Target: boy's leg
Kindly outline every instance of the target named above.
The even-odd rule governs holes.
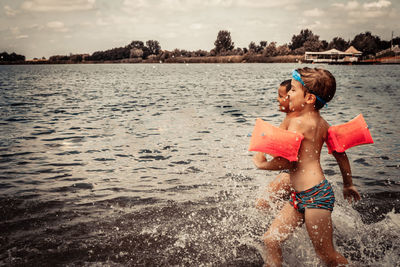
[[[271,207],[271,203],[273,203],[279,199],[283,198],[290,193],[291,189],[290,176],[288,173],[280,173],[273,181],[269,183],[265,191],[267,195],[266,198],[260,198],[256,200],[256,208],[260,209],[261,210],[267,210]]]
[[[266,262],[267,266],[281,266],[282,262],[282,254],[281,245],[290,235],[296,228],[302,224],[304,216],[290,205],[290,203],[286,203],[278,215],[274,220],[266,233],[263,237],[264,243],[266,247],[267,255],[267,260]]]
[[[317,254],[328,266],[343,266],[349,262],[339,253],[335,249],[333,243],[333,231],[331,215],[331,211],[325,209],[305,208],[305,222],[308,233]]]

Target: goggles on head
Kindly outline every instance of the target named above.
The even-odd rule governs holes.
[[[315,95],[316,99],[320,102],[327,107],[328,106],[325,100],[324,100],[320,97],[313,91],[308,88],[305,84],[301,77],[300,73],[299,73],[296,69],[292,71],[292,78],[297,81],[301,83],[307,90],[310,93],[314,95]]]

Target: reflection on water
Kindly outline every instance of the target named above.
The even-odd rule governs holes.
[[[259,171],[254,168],[247,147],[255,118],[260,117],[277,125],[284,117],[279,114],[276,99],[277,84],[290,77],[291,70],[302,65],[277,64],[119,65],[0,66],[0,185],[1,227],[5,233],[0,236],[0,263],[11,265],[67,264],[80,265],[230,265],[234,266],[261,265],[263,253],[260,238],[273,218],[273,214],[262,214],[253,209],[254,199],[277,173]],[[352,208],[342,199],[340,172],[333,157],[323,152],[322,161],[326,176],[333,183],[338,201],[333,214],[337,249],[358,264],[382,263],[390,267],[400,260],[398,255],[400,178],[399,173],[399,128],[396,119],[400,97],[397,79],[400,66],[326,66],[337,79],[337,94],[327,108],[320,113],[332,124],[344,123],[362,112],[370,128],[375,144],[353,148],[348,152],[355,181],[364,199]],[[318,264],[305,230],[301,227],[283,248],[286,265],[307,266]]]

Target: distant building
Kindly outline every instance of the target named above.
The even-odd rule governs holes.
[[[305,61],[315,63],[325,63],[346,62],[357,62],[363,53],[359,51],[352,46],[350,46],[347,50],[343,52],[336,49],[332,49],[327,51],[321,52],[305,52]]]
[[[376,57],[379,57],[386,54],[390,52],[393,52],[395,56],[400,55],[400,50],[399,45],[395,45],[395,46],[389,48],[385,50],[379,51],[381,52],[376,53]]]

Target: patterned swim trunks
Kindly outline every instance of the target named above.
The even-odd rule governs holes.
[[[334,206],[335,199],[331,184],[330,184],[326,179],[319,184],[307,190],[299,192],[292,192],[290,200],[290,204],[301,213],[305,213],[305,208],[309,208],[326,209],[332,211]]]

